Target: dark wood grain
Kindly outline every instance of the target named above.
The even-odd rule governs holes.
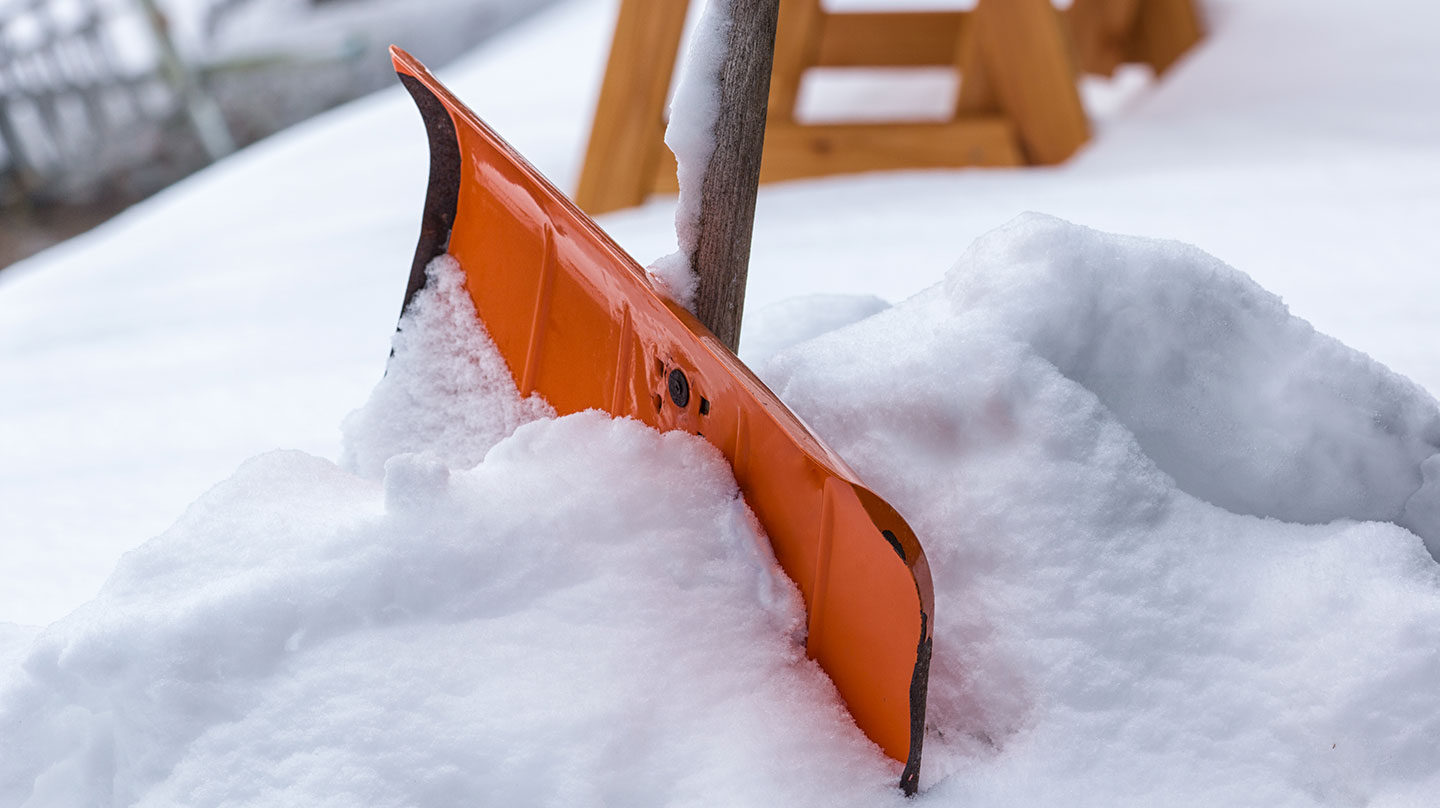
[[[733,352],[738,348],[764,136],[779,0],[730,0],[731,23],[720,80],[720,109],[715,128],[715,150],[703,178],[698,244],[692,258],[692,267],[698,277],[695,315]]]

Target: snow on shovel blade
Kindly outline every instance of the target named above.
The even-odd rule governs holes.
[[[918,539],[891,506],[859,483],[854,473],[690,313],[659,296],[640,266],[409,54],[392,48],[395,69],[419,107],[429,134],[432,162],[421,234],[405,302],[425,283],[424,267],[446,251],[462,266],[478,314],[509,365],[523,395],[538,391],[561,415],[597,407],[665,430],[680,429],[704,436],[728,458],[744,496],[769,537],[780,565],[799,587],[808,610],[807,652],[830,676],[860,729],[891,757],[905,764],[899,785],[909,794],[918,786],[932,631],[933,599],[930,572]]]

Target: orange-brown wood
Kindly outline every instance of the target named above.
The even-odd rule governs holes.
[[[1135,15],[1141,0],[1075,0],[1065,15],[1071,32],[1078,64],[1085,72],[1108,76],[1127,58],[1128,42],[1134,27]]]
[[[1080,66],[1087,72],[1110,76],[1121,63],[1134,62],[1149,64],[1158,74],[1165,71],[1202,37],[1202,28],[1194,0],[1075,0],[1067,15]]]
[[[823,35],[812,65],[824,67],[856,67],[879,66],[901,67],[944,66],[953,64],[957,44],[965,35],[965,27],[971,16],[966,12],[854,12],[829,14],[825,19]]]
[[[933,621],[933,596],[928,565],[919,542],[899,514],[874,493],[691,314],[658,295],[642,268],[592,221],[408,55],[392,49],[396,68],[425,116],[432,146],[431,185],[413,277],[434,254],[448,251],[462,266],[476,311],[524,393],[538,392],[562,415],[595,407],[657,427],[703,435],[729,460],[746,501],[766,533],[780,565],[795,582],[808,610],[807,652],[828,673],[859,728],[888,755],[904,764],[901,787],[912,794],[918,781]]]
[[[625,0],[621,5],[582,172],[575,198],[580,207],[596,213],[640,204],[651,191],[650,182],[663,149],[665,103],[683,31],[688,3],[677,0]]]
[[[792,122],[804,72],[815,64],[820,49],[828,16],[822,9],[821,0],[784,0],[781,5],[767,114],[769,125],[781,125]]]
[[[916,168],[1060,163],[1089,138],[1089,126],[1076,87],[1077,69],[1069,28],[1074,26],[1081,53],[1091,66],[1142,57],[1156,65],[1168,65],[1197,33],[1191,0],[1077,0],[1067,17],[1056,11],[1049,0],[980,0],[974,11],[828,12],[820,0],[782,0],[768,113],[772,134],[767,139],[762,182],[846,172]],[[592,214],[637,204],[651,191],[674,189],[673,158],[663,146],[664,87],[668,85],[682,30],[672,2],[670,22],[647,21],[644,9],[661,0],[623,0],[610,69],[622,78],[606,79],[577,201]],[[796,122],[795,110],[806,72],[818,67],[915,67],[953,64],[961,73],[954,118],[938,125],[903,122],[810,125]],[[650,63],[665,61],[663,80],[642,81],[636,73],[644,60],[616,53],[661,54]],[[616,102],[621,86],[641,86],[630,103]]]
[[[947,123],[781,125],[768,127],[760,181],[769,182],[867,171],[948,168],[958,165],[999,167],[1023,164],[1013,125],[1001,116],[971,117]],[[675,158],[667,152],[653,181],[657,192],[677,192]]]
[[[1151,65],[1157,74],[1163,74],[1189,49],[1203,37],[1203,27],[1193,0],[1141,0],[1127,54],[1130,60]]]
[[[1089,137],[1089,124],[1077,90],[1077,71],[1060,15],[1049,0],[983,0],[976,6],[973,35],[959,57],[967,71],[961,78],[961,108],[968,111],[985,106],[974,99],[981,96],[1013,120],[1028,162],[1043,164],[1059,163],[1073,154]],[[976,84],[986,84],[984,92],[977,90]]]
[[[956,116],[967,117],[1004,114],[1003,104],[996,92],[993,79],[987,63],[988,56],[974,33],[972,24],[972,34],[959,42],[953,56],[959,66],[960,78],[956,106]]]
[[[999,116],[978,116],[944,123],[864,124],[833,124],[779,127],[766,139],[766,158],[762,164],[761,181],[775,181],[867,171],[949,168],[962,165],[995,167],[1020,165],[1024,160],[1018,149],[1015,129],[1009,121]]]

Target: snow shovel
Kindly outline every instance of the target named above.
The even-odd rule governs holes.
[[[461,266],[480,319],[508,364],[522,395],[539,392],[560,415],[596,408],[664,430],[678,429],[703,436],[728,458],[743,495],[771,542],[777,561],[798,586],[807,608],[807,653],[830,676],[859,728],[889,756],[904,764],[899,785],[908,795],[918,788],[932,632],[933,598],[930,572],[918,539],[895,510],[875,494],[692,314],[659,295],[644,270],[597,225],[408,54],[392,47],[393,64],[424,118],[431,149],[431,167],[421,231],[404,304],[425,284],[425,266],[447,251]]]

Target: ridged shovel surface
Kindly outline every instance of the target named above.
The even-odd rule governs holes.
[[[829,674],[861,730],[904,767],[900,787],[911,794],[918,784],[932,628],[933,600],[930,574],[922,548],[907,524],[886,502],[860,484],[854,473],[690,313],[659,296],[641,266],[407,53],[391,49],[396,70],[418,104],[430,136],[432,166],[420,241],[405,302],[424,284],[424,267],[433,257],[449,252],[463,269],[478,315],[509,365],[523,395],[538,391],[561,415],[595,407],[667,430],[678,429],[704,436],[727,457],[746,500],[766,532],[780,564],[802,592],[808,615],[807,653]]]

